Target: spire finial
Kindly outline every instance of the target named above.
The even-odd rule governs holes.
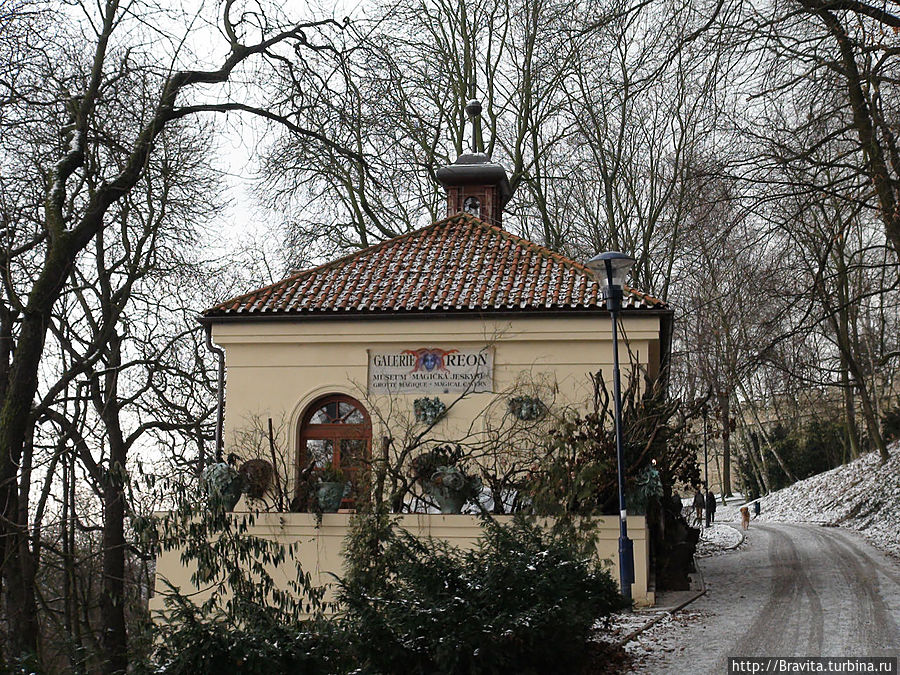
[[[481,133],[480,117],[482,110],[482,103],[475,98],[471,98],[468,102],[465,108],[465,112],[471,121],[472,127],[472,153],[484,152],[484,148]]]

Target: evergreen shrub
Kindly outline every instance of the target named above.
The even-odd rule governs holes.
[[[260,607],[253,610],[245,607],[241,613],[243,620],[239,625],[229,617],[208,618],[186,598],[172,608],[171,624],[161,627],[154,664],[144,672],[170,675],[196,675],[207,673],[254,675],[271,675],[275,673],[303,673],[307,675],[328,675],[350,671],[349,664],[343,662],[343,648],[336,628],[323,619],[307,622],[285,622],[270,608]]]
[[[900,404],[899,404],[885,412],[882,418],[882,432],[886,442],[891,442],[900,438]]]
[[[343,619],[357,666],[365,673],[523,673],[576,672],[588,650],[593,624],[625,605],[616,584],[589,550],[593,547],[571,533],[552,533],[520,518],[506,527],[484,518],[484,538],[475,550],[463,551],[434,540],[418,540],[404,532],[396,532],[377,517],[371,520],[376,531],[366,533],[364,524],[352,537],[346,553],[350,562],[341,593],[346,612]]]
[[[273,602],[273,590],[255,594],[244,582],[236,585],[243,590],[226,602],[209,601],[197,607],[191,598],[173,592],[168,603],[169,621],[156,624],[153,659],[135,672],[173,675],[228,672],[240,673],[377,674],[462,674],[578,672],[585,660],[595,654],[591,641],[595,623],[626,605],[616,584],[597,558],[593,539],[571,526],[548,532],[522,517],[505,526],[483,517],[483,537],[475,550],[463,551],[436,540],[419,540],[395,528],[388,513],[357,515],[345,546],[346,573],[339,583],[340,611],[331,618],[320,612],[321,598],[308,603]],[[233,569],[228,578],[237,582],[240,570]],[[206,552],[205,558],[221,559],[220,553]],[[316,617],[306,621],[304,607]]]
[[[773,447],[796,479],[801,480],[836,467],[852,458],[846,442],[844,425],[831,420],[814,419],[794,430],[779,423],[767,431],[767,438],[764,442],[755,432],[751,432],[745,442],[757,448],[754,452],[769,453],[766,442]],[[764,494],[764,485],[758,484],[757,473],[762,467],[755,468],[750,462],[747,451],[738,453],[737,466],[748,493]],[[773,491],[786,487],[792,483],[777,461],[770,459],[765,466],[769,487]]]

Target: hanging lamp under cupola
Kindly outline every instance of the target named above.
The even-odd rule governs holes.
[[[454,163],[439,168],[434,175],[447,191],[447,217],[463,212],[474,216],[489,224],[501,225],[503,209],[512,196],[512,191],[505,169],[500,165],[492,162],[490,156],[485,152],[481,132],[481,120],[482,104],[477,100],[472,98],[465,107],[465,111],[471,122],[471,150],[461,154]]]

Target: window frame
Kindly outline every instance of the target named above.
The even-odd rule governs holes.
[[[366,460],[371,459],[372,443],[372,427],[370,415],[364,406],[356,399],[348,395],[335,393],[319,397],[307,406],[297,427],[297,448],[295,466],[295,493],[299,488],[300,473],[306,468],[310,458],[307,449],[307,442],[311,440],[330,440],[334,443],[331,466],[354,475],[363,470],[364,466],[348,467],[342,464],[342,440],[365,440],[363,455]],[[362,414],[363,422],[354,424],[340,423],[310,423],[316,413],[325,406],[334,403],[339,404],[344,403],[352,406]],[[345,498],[342,503],[342,507],[353,507],[353,498]]]

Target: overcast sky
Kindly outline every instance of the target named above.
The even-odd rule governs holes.
[[[230,252],[247,245],[249,241],[254,241],[272,255],[273,260],[278,259],[279,240],[271,234],[277,232],[283,216],[266,208],[251,191],[258,168],[259,151],[265,148],[271,139],[266,136],[263,123],[251,116],[219,115],[217,121],[220,161],[216,167],[227,175],[225,197],[229,203],[213,225],[213,231],[222,234],[214,240],[213,245],[220,253]],[[368,0],[340,0],[336,3],[301,2],[276,3],[300,20],[329,17],[340,19],[346,16],[358,20],[364,17]],[[214,4],[188,0],[185,6],[200,9],[203,5],[210,9]],[[272,270],[277,278],[284,270]],[[223,45],[223,39],[218,36],[216,44]]]

